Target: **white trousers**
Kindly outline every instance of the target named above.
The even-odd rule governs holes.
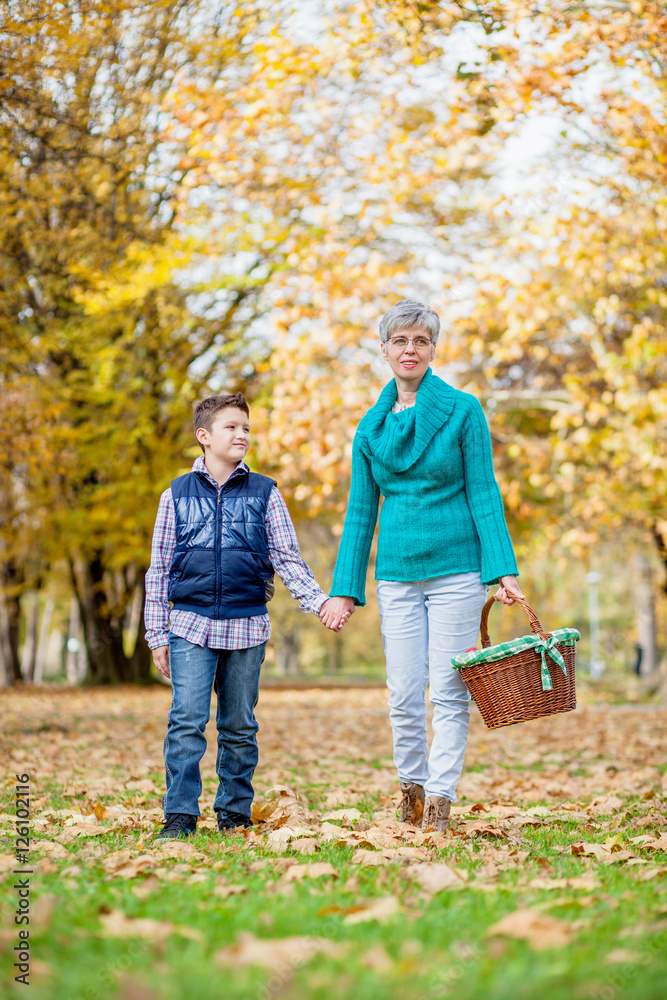
[[[393,735],[394,759],[400,781],[417,783],[424,786],[426,795],[444,796],[452,802],[456,801],[456,787],[462,770],[469,726],[469,695],[459,673],[450,666],[452,657],[476,645],[486,592],[477,571],[412,582],[377,581],[377,590],[389,693],[389,712]],[[433,710],[433,739],[429,756],[426,713],[426,681]]]

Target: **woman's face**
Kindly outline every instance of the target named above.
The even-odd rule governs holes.
[[[428,332],[418,327],[412,327],[395,331],[391,336],[381,347],[382,355],[390,364],[393,374],[402,381],[419,385],[434,357],[435,347]]]

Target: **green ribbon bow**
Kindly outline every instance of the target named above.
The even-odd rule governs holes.
[[[552,636],[547,639],[541,639],[537,644],[541,658],[541,673],[542,691],[552,691],[553,685],[546,659],[547,653],[560,667],[567,678],[567,671],[564,660],[561,653],[556,647],[560,637]]]

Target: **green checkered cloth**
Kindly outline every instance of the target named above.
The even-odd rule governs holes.
[[[553,685],[546,659],[547,654],[561,668],[566,677],[567,671],[562,655],[556,646],[561,645],[573,646],[580,638],[578,630],[571,628],[562,628],[554,631],[549,639],[542,639],[537,635],[531,634],[486,648],[471,650],[453,657],[451,662],[453,668],[459,670],[469,666],[501,660],[509,655],[533,648],[539,651],[541,659],[541,678],[543,691],[552,691]]]

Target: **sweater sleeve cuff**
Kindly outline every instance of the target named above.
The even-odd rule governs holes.
[[[501,577],[508,575],[520,576],[515,562],[502,566],[489,567],[482,566],[481,575],[481,581],[484,586],[488,586],[497,585]]]
[[[340,589],[332,586],[329,597],[351,597],[356,607],[362,607],[366,605],[365,590],[355,593],[353,588]]]

